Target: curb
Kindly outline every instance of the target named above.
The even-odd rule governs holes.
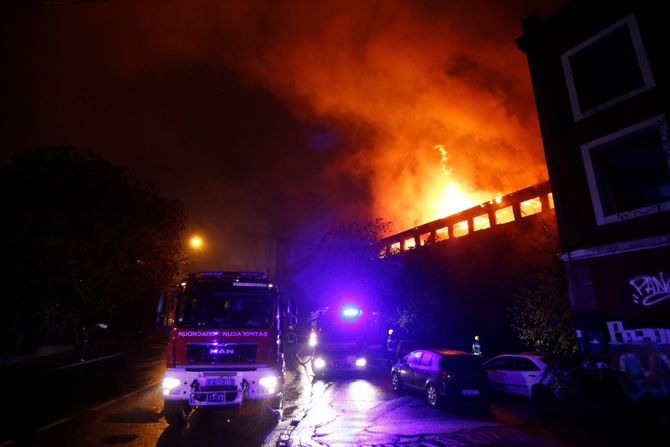
[[[132,351],[124,351],[118,353],[105,356],[82,361],[68,364],[49,369],[44,372],[48,373],[58,371],[89,364],[114,358],[126,355]]]

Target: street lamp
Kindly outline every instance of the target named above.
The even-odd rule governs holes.
[[[200,250],[203,248],[203,244],[204,244],[203,240],[200,236],[196,235],[195,235],[191,237],[190,241],[190,245],[192,249],[196,250]]]

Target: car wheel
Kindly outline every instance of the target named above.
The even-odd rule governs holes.
[[[427,403],[431,406],[437,406],[438,402],[438,393],[437,389],[433,383],[429,383],[426,387],[426,397]]]
[[[398,373],[393,371],[391,379],[392,389],[396,391],[398,391],[402,389],[402,385],[400,381],[400,377]]]

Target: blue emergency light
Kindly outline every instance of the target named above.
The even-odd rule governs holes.
[[[356,319],[362,315],[362,310],[357,307],[353,305],[347,305],[341,308],[341,314],[343,318],[348,320],[352,320]]]

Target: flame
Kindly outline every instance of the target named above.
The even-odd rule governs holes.
[[[441,156],[440,163],[441,171],[444,177],[443,182],[438,181],[434,186],[434,191],[431,195],[430,202],[431,213],[428,220],[434,220],[451,215],[482,203],[481,197],[491,196],[486,192],[482,191],[478,192],[466,191],[462,189],[454,179],[452,169],[448,164],[449,158],[447,150],[441,143],[433,147],[433,149],[439,151]],[[501,199],[503,194],[499,194]]]

